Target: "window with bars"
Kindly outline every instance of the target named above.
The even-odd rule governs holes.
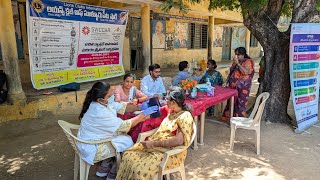
[[[208,46],[208,25],[203,24],[189,23],[189,31],[188,36],[189,34],[188,41],[188,48],[191,49],[198,49],[207,48]]]
[[[252,33],[250,35],[250,47],[257,47],[258,43],[257,39],[256,39]]]

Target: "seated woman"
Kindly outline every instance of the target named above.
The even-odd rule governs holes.
[[[118,152],[122,152],[133,145],[133,142],[130,136],[126,135],[130,128],[150,117],[149,115],[157,111],[159,107],[155,106],[148,108],[146,103],[139,106],[131,104],[114,102],[113,89],[110,85],[104,82],[96,82],[93,86],[87,93],[79,118],[81,121],[80,128],[78,132],[77,137],[83,140],[99,140],[108,138],[112,138],[112,144]],[[108,145],[109,143],[95,145],[91,144],[78,143],[77,145],[83,160],[92,165],[97,162],[104,160],[110,152]],[[144,110],[144,112],[130,120],[124,121],[116,116],[116,113],[132,112],[137,110]],[[108,179],[114,179],[116,175],[116,165],[110,157],[105,163],[106,167],[109,167]],[[107,176],[107,173],[103,174]]]
[[[134,77],[132,74],[128,73],[124,75],[124,76],[122,85],[117,86],[114,93],[116,102],[131,102],[135,104],[143,102],[148,100],[148,97],[134,86],[132,85],[134,82]]]
[[[136,144],[127,150],[123,155],[121,164],[116,179],[120,180],[149,179],[153,179],[159,169],[159,165],[165,151],[181,146],[187,146],[191,140],[193,128],[193,118],[184,102],[186,98],[184,91],[179,87],[173,87],[167,96],[167,106],[172,112],[165,118],[156,132],[147,139],[149,140]],[[185,160],[187,153],[187,149],[185,151],[177,155],[170,157],[167,168],[173,168],[179,166]]]
[[[220,72],[215,69],[217,68],[216,61],[211,59],[209,61],[208,59],[207,66],[208,70],[206,71],[205,75],[201,78],[200,83],[204,83],[208,80],[210,81],[211,85],[217,85],[221,86],[223,83],[223,81],[222,76]],[[214,112],[214,106],[212,106],[208,108],[208,116],[212,116]]]
[[[132,86],[132,85],[134,81],[134,77],[132,74],[128,73],[126,75],[125,73],[123,80],[123,84],[116,87],[114,94],[115,96],[115,101],[120,102],[130,102],[133,104],[135,104],[147,101],[148,99],[149,98],[134,86]],[[160,126],[162,120],[166,117],[168,113],[168,109],[166,107],[162,107],[160,108],[161,114],[161,116],[157,118],[153,119],[149,119],[146,123],[139,123],[135,126],[131,128],[131,129],[128,133],[132,138],[133,142],[137,142],[136,141],[140,133],[154,129]],[[131,113],[127,113],[125,114],[118,114],[118,118],[119,117],[124,120],[132,118],[136,116],[136,114]]]

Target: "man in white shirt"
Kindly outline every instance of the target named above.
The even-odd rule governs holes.
[[[158,97],[158,98],[164,93],[166,93],[166,90],[161,77],[160,76],[161,71],[160,70],[160,65],[156,64],[154,64],[149,66],[149,75],[146,76],[142,79],[141,84],[141,91],[149,97],[149,98],[154,97]]]

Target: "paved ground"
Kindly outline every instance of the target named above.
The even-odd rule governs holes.
[[[254,132],[249,132],[242,130],[238,130],[236,136],[236,142],[233,153],[229,151],[229,144],[230,130],[227,126],[215,123],[207,122],[205,128],[205,145],[200,147],[197,151],[190,149],[186,163],[187,179],[315,179],[319,179],[320,165],[319,161],[320,157],[320,129],[313,127],[308,130],[309,133],[298,134],[294,134],[291,127],[281,124],[270,124],[262,123],[261,153],[260,157],[255,154],[254,137]],[[0,179],[4,180],[23,179],[31,180],[56,179],[70,180],[73,176],[73,160],[74,156],[73,151],[61,129],[57,126],[56,119],[63,119],[74,123],[78,123],[75,115],[65,115],[58,117],[53,117],[48,115],[46,119],[38,119],[0,124]],[[94,168],[91,168],[91,174],[89,179],[103,179],[93,176]]]
[[[262,122],[261,137],[261,155],[256,156],[254,142],[255,144],[254,132],[242,130],[238,130],[236,134],[236,141],[233,153],[229,151],[229,147],[230,129],[225,125],[207,121],[205,125],[205,146],[200,146],[197,151],[190,149],[186,162],[187,179],[315,179],[319,179],[320,171],[320,128],[316,127],[311,127],[307,133],[297,134],[293,133],[292,127],[282,124],[271,124]],[[73,123],[79,123],[77,119],[77,115],[69,115],[53,116],[48,114],[43,117],[45,118],[20,121],[14,121],[0,124],[0,180],[23,179],[30,180],[57,179],[66,180],[73,179],[73,161],[74,155],[73,151],[61,129],[56,123],[58,119],[63,119]],[[94,168],[91,168],[89,179],[101,180],[94,175]],[[251,94],[254,95],[257,88],[256,77],[255,78]],[[252,103],[255,98],[251,98]],[[174,175],[176,178],[180,175]]]

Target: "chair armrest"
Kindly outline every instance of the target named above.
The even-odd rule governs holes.
[[[160,167],[159,167],[162,172],[164,171],[168,160],[170,156],[178,154],[186,150],[188,148],[178,148],[170,150],[169,150],[164,153],[163,158],[160,164]]]
[[[111,142],[113,140],[110,138],[106,139],[105,139],[94,141],[79,140],[80,142],[88,144],[100,144],[108,142]]]
[[[155,133],[158,129],[158,128],[151,130],[146,132],[140,133],[137,140],[137,143],[144,141],[145,139]]]

